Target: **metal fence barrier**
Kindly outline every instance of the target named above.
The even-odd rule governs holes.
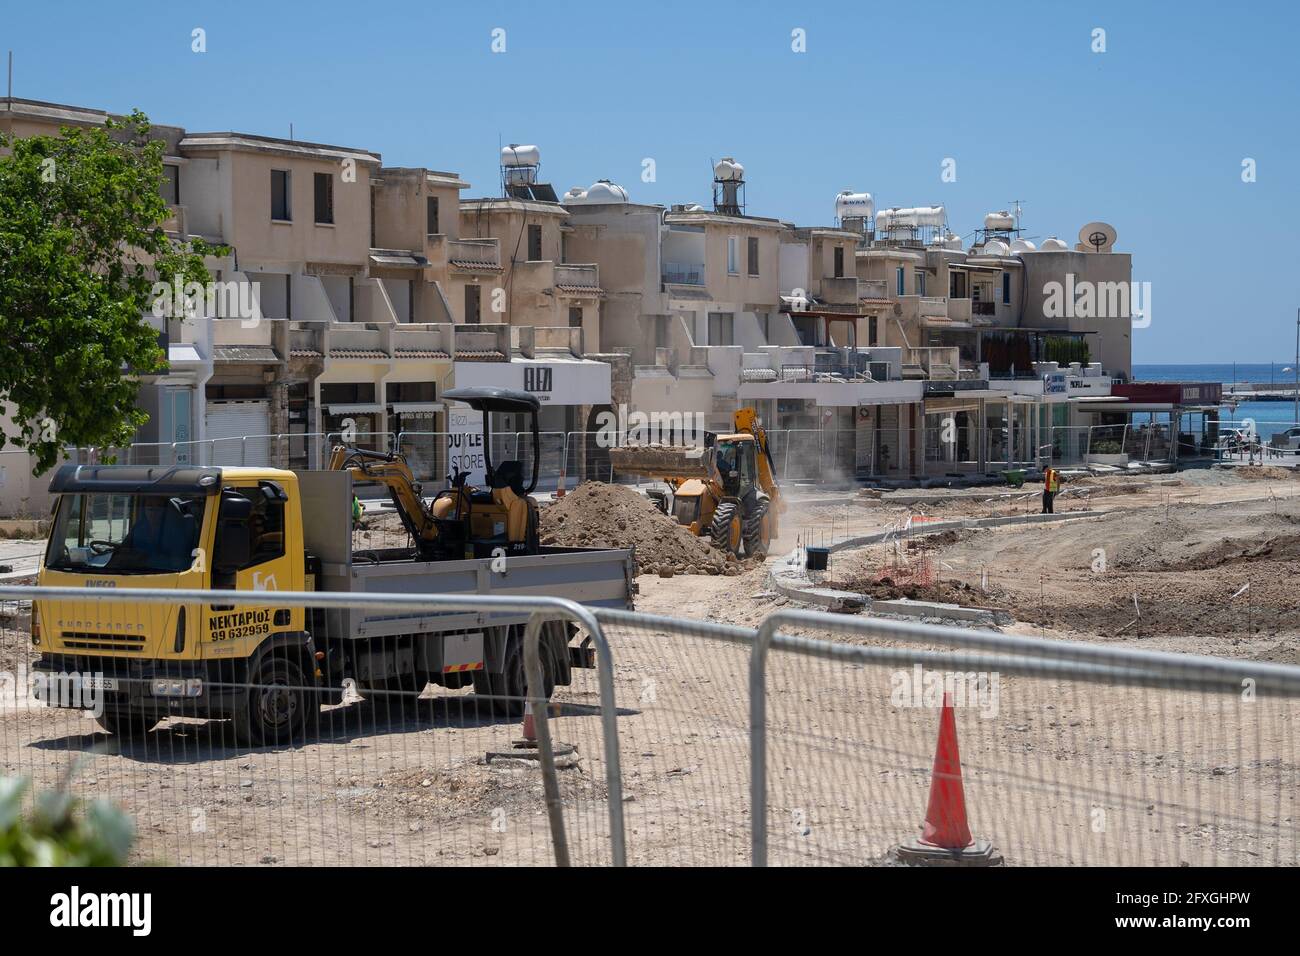
[[[922,832],[944,697],[952,704],[971,836],[991,842],[1008,864],[1300,864],[1296,824],[1300,667],[1024,637],[981,630],[782,609],[748,627],[580,606],[556,599],[276,593],[274,605],[385,614],[428,612],[436,629],[506,620],[528,623],[523,642],[531,688],[523,696],[375,682],[333,688],[316,735],[273,746],[241,746],[225,722],[201,720],[182,703],[158,726],[129,741],[105,734],[84,714],[31,702],[18,676],[34,662],[26,608],[33,598],[76,600],[87,616],[123,633],[162,605],[266,606],[267,593],[0,588],[0,667],[13,691],[0,696],[0,775],[23,774],[45,789],[66,780],[75,793],[114,799],[135,818],[138,835],[133,861],[214,864],[452,864],[717,865],[892,864],[893,848]],[[546,702],[539,636],[546,621],[559,618],[582,628],[596,648],[597,670],[580,670]],[[524,760],[512,751],[518,706],[526,695],[533,702],[540,760]],[[246,678],[221,688],[267,689],[266,681]],[[732,603],[738,596],[726,590],[711,600]],[[129,666],[118,677],[146,680]]]

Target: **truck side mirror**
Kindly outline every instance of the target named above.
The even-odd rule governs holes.
[[[251,557],[251,537],[249,521],[253,506],[253,502],[240,493],[222,494],[218,516],[213,564],[213,572],[220,574],[232,574],[248,564]]]

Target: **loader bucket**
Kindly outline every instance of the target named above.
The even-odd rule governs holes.
[[[707,449],[700,447],[687,447],[663,445],[642,445],[613,448],[609,449],[609,457],[615,472],[630,475],[639,475],[650,478],[708,478]]]

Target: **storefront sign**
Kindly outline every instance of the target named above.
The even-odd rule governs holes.
[[[448,471],[454,475],[457,471],[469,473],[468,483],[482,487],[486,482],[485,471],[486,465],[483,438],[483,413],[457,403],[450,403],[447,410],[448,426]]]

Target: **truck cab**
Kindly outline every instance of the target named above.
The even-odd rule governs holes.
[[[38,585],[52,587],[180,590],[299,591],[312,589],[307,579],[297,475],[292,472],[268,468],[63,466],[49,486],[58,497]],[[112,732],[125,733],[175,712],[198,716],[230,714],[230,684],[247,681],[257,658],[275,647],[294,662],[298,678],[311,678],[314,666],[302,608],[175,604],[144,601],[132,603],[46,599],[35,602],[33,641],[41,655],[36,668],[56,673],[99,674],[105,709],[101,723]]]

